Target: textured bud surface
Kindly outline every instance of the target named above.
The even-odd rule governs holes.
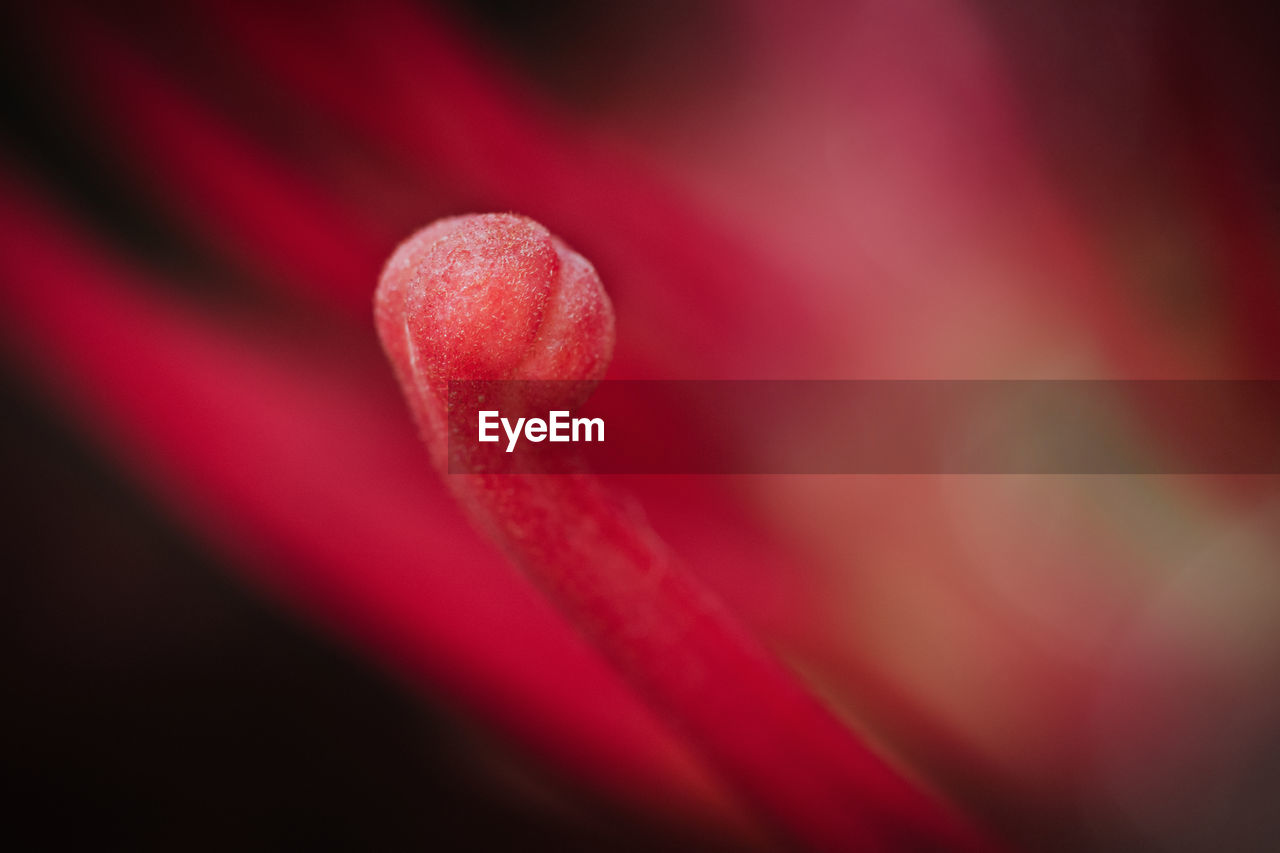
[[[512,214],[486,214],[443,219],[424,229],[400,246],[385,268],[376,299],[378,332],[402,375],[407,370],[435,387],[452,379],[599,379],[607,367],[614,343],[613,310],[592,265],[534,221]]]

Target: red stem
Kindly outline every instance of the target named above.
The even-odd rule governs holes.
[[[818,850],[900,849],[902,845],[949,849],[986,849],[989,845],[955,813],[913,784],[848,730],[742,628],[713,595],[678,564],[632,503],[612,493],[589,474],[447,474],[449,462],[471,471],[485,470],[480,454],[448,445],[448,380],[453,379],[597,379],[612,347],[611,308],[592,269],[535,223],[513,216],[482,216],[437,222],[400,248],[385,270],[377,298],[378,330],[436,464],[459,500],[594,642],[634,688],[674,723],[734,788],[791,836]],[[547,353],[567,350],[575,355],[548,361]]]

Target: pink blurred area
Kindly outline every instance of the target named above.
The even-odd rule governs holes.
[[[168,520],[249,588],[389,673],[425,707],[442,708],[478,733],[462,764],[519,764],[529,779],[492,771],[492,785],[555,823],[620,813],[656,834],[635,844],[762,849],[777,845],[678,729],[638,698],[597,653],[455,509],[431,469],[375,342],[369,307],[380,266],[401,238],[441,215],[509,209],[538,219],[596,265],[617,309],[619,340],[610,378],[1117,379],[1280,379],[1276,24],[1245,5],[934,0],[593,4],[568,0],[538,9],[503,3],[236,3],[146,4],[44,6],[6,12],[4,145],[0,150],[0,319],[9,371]],[[1017,847],[1035,849],[1263,850],[1280,837],[1274,806],[1280,759],[1280,495],[1270,477],[832,477],[628,478],[659,533],[740,618],[857,731]],[[1162,441],[1181,427],[1134,409],[1141,434]],[[676,410],[671,433],[699,426]],[[76,537],[75,516],[47,520]]]

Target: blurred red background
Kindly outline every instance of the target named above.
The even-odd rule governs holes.
[[[0,16],[0,263],[6,540],[4,769],[16,834],[44,842],[163,848],[731,849],[773,845],[687,741],[643,703],[454,508],[430,470],[373,336],[369,305],[381,263],[401,238],[440,215],[506,209],[536,217],[595,263],[617,307],[619,341],[611,378],[1279,378],[1277,28],[1270,11],[1246,3],[860,2],[414,3],[385,0],[362,4],[26,4]],[[1269,850],[1277,837],[1280,506],[1273,477],[1107,478],[647,478],[628,482],[669,544],[772,650],[854,727],[1018,848]],[[1153,441],[1179,435],[1179,423],[1144,423]]]

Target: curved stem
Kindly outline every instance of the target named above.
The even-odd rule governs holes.
[[[390,261],[378,291],[378,329],[435,463],[462,504],[597,646],[634,688],[671,721],[738,792],[790,836],[817,850],[932,849],[986,849],[989,845],[956,814],[907,779],[843,725],[752,637],[706,588],[684,569],[646,522],[638,507],[590,475],[548,471],[526,474],[447,474],[448,470],[485,471],[481,452],[447,445],[448,379],[596,379],[612,345],[611,310],[593,270],[574,268],[575,256],[537,224],[514,216],[481,216],[442,221],[405,244]],[[583,286],[599,291],[594,311],[573,311],[574,323],[561,323],[565,300],[583,300]],[[549,351],[581,354],[545,369]]]

